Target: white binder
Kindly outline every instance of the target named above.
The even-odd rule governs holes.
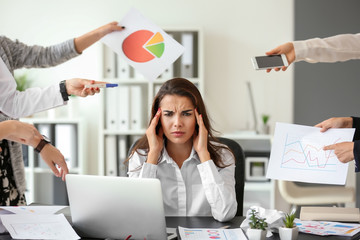
[[[143,107],[143,101],[142,90],[141,86],[135,86],[135,85],[130,87],[130,95],[131,99],[130,100],[131,105],[130,112],[130,129],[134,130],[138,130],[142,128],[143,120],[143,113],[142,115]]]
[[[119,54],[117,57],[117,78],[121,80],[129,80],[131,76],[130,73],[130,66]]]
[[[119,94],[118,89],[114,89],[110,88],[105,90],[105,107],[106,129],[111,130],[117,130],[119,121],[118,115],[118,111],[117,106],[119,101],[118,98]]]
[[[145,76],[141,73],[138,71],[137,72],[135,68],[134,71],[134,79],[139,80],[145,80]]]
[[[119,176],[123,176],[126,177],[127,175],[127,164],[125,164],[125,160],[127,159],[127,145],[126,136],[122,135],[120,136],[118,136],[118,162]]]
[[[114,135],[110,135],[112,136],[106,136],[105,139],[105,174],[108,176],[117,176],[117,147],[116,136]]]
[[[53,125],[51,124],[39,124],[36,126],[40,134],[44,135],[50,139],[53,145],[54,138],[52,130],[53,129]],[[44,160],[42,158],[40,154],[35,154],[35,166],[42,168],[48,168],[48,166]],[[37,165],[36,163],[37,161]]]
[[[181,42],[185,50],[181,58],[181,76],[185,78],[190,78],[194,77],[193,57],[193,51],[194,51],[193,47],[194,41],[193,34],[189,33],[183,33],[181,36]]]
[[[159,91],[162,85],[158,84],[154,86],[154,96],[156,96],[156,95]]]
[[[74,124],[56,124],[55,127],[55,147],[59,149],[63,155],[69,169],[77,167],[77,146],[76,125]]]
[[[116,55],[110,48],[105,45],[104,46],[104,66],[104,70],[103,74],[105,78],[115,78],[116,76],[116,70],[115,72],[116,67],[115,62],[116,64]]]
[[[172,77],[173,79],[174,73],[174,64],[172,64],[168,66],[161,75],[161,78],[167,80],[171,79]],[[168,34],[169,36],[173,38],[174,37],[173,34]]]
[[[124,85],[117,87],[117,102],[113,104],[112,105],[112,109],[117,112],[116,113],[118,117],[117,129],[120,130],[129,130],[130,128],[130,87],[125,85]]]

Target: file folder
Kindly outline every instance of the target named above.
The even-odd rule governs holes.
[[[131,76],[131,69],[129,64],[119,55],[117,57],[117,78],[121,80],[129,80]]]
[[[106,125],[106,129],[111,130],[117,130],[118,128],[118,121],[119,123],[118,114],[118,110],[116,106],[117,106],[118,102],[118,96],[120,93],[116,90],[120,90],[120,86],[118,89],[105,89],[105,116],[106,120],[105,121]]]
[[[53,125],[51,124],[38,124],[35,126],[42,135],[44,135],[50,139],[53,144],[55,139],[53,133]],[[35,167],[46,168],[48,168],[48,166],[44,160],[42,158],[40,154],[35,154],[34,157],[35,163]]]
[[[116,112],[118,120],[117,127],[118,130],[128,130],[130,129],[130,125],[129,120],[130,122],[130,91],[129,86],[123,85],[118,87],[117,92],[117,98],[116,102],[111,105],[112,107],[108,106],[109,110],[112,111]]]
[[[127,141],[126,136],[122,135],[123,136],[118,136],[118,160],[119,176],[127,177],[127,164],[125,164],[125,160],[127,159]]]
[[[76,134],[77,132],[76,125],[74,124],[56,124],[55,127],[55,147],[59,149],[63,155],[69,169],[77,167],[77,138]]]
[[[105,78],[115,78],[116,76],[116,72],[115,71],[116,67],[115,62],[116,64],[116,54],[108,47],[104,45],[103,47],[104,51],[104,70],[103,74]]]
[[[131,101],[130,99],[131,105],[130,111],[131,113],[130,115],[131,119],[130,124],[130,128],[133,130],[138,130],[142,128],[143,122],[143,113],[142,115],[143,107],[143,101],[142,90],[141,86],[135,86],[135,85],[130,87],[130,91]]]
[[[110,136],[106,136],[105,139],[105,174],[108,176],[117,176],[117,155],[116,157],[117,149],[116,135],[112,135]]]
[[[192,33],[183,33],[181,36],[181,40],[183,47],[184,45],[185,50],[181,58],[181,76],[185,78],[191,78],[194,76],[194,72],[193,59],[194,61],[193,54],[194,49],[193,46],[194,42],[194,38]]]

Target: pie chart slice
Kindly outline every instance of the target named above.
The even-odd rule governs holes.
[[[125,55],[131,60],[135,62],[147,62],[155,58],[152,54],[143,47],[149,40],[154,34],[153,32],[146,30],[140,30],[135,32],[130,35],[124,40],[122,45],[122,49]]]
[[[158,44],[157,44],[145,47],[149,50],[149,51],[153,53],[156,57],[160,58],[161,57],[163,53],[165,48],[165,44],[164,43],[160,43]]]

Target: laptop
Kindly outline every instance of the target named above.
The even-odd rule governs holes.
[[[156,179],[133,178],[121,177],[99,176],[66,174],[66,184],[73,226],[77,233],[82,237],[101,238],[124,239],[130,235],[132,235],[131,239],[152,240],[167,240],[166,225],[160,181]]]

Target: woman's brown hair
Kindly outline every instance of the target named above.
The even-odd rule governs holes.
[[[215,165],[222,168],[226,166],[222,161],[219,152],[219,150],[226,147],[215,145],[210,142],[219,142],[213,135],[214,130],[211,125],[202,97],[197,87],[193,83],[186,79],[182,78],[175,78],[165,82],[161,87],[154,99],[152,106],[151,115],[149,125],[157,112],[161,102],[163,98],[167,95],[175,95],[189,98],[194,106],[202,117],[205,126],[208,131],[208,136],[207,147],[210,154],[211,159],[214,161]],[[148,141],[145,134],[143,137],[139,139],[137,143],[134,147],[128,159],[133,155],[135,151],[139,154],[138,149],[143,149],[147,152],[149,148]],[[164,134],[164,147],[166,147],[166,143],[167,139]],[[157,127],[157,131],[160,126],[160,120]]]

